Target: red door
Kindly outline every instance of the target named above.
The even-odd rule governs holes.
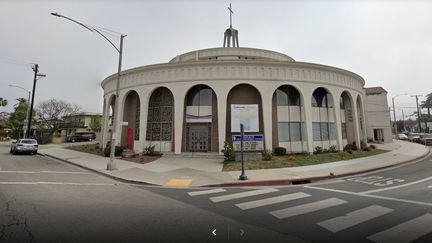
[[[132,128],[128,128],[127,139],[127,149],[133,149],[133,130]]]

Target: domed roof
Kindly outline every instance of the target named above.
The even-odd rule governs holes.
[[[236,47],[223,47],[219,48],[202,49],[190,52],[179,55],[172,59],[169,63],[188,62],[196,61],[213,60],[268,60],[290,62],[294,62],[295,60],[289,56],[282,53],[277,52],[268,50],[252,48]]]

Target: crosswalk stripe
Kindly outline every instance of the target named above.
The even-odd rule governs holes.
[[[197,191],[189,192],[187,193],[191,196],[194,196],[210,194],[222,192],[224,192],[227,190],[220,188],[216,189],[213,189],[201,191]]]
[[[244,192],[231,194],[215,197],[211,197],[210,199],[211,201],[216,203],[217,202],[225,201],[235,199],[241,198],[258,195],[274,192],[278,191],[278,189],[271,188],[268,188],[264,189],[256,190]]]
[[[375,242],[410,242],[423,236],[431,232],[432,232],[431,223],[432,225],[432,214],[427,213],[421,216],[405,222],[383,231],[367,237],[367,239],[371,240]]]
[[[326,229],[334,233],[338,232],[356,225],[367,221],[391,212],[394,210],[377,205],[372,205],[365,208],[360,209],[349,213],[344,216],[334,218],[317,223],[317,224]]]
[[[236,206],[243,210],[245,210],[269,205],[288,201],[307,197],[311,196],[312,195],[306,193],[300,192],[296,193],[278,196],[264,199],[257,200],[243,203],[236,204]]]
[[[270,212],[270,214],[271,214],[277,218],[282,219],[295,216],[312,212],[316,211],[330,207],[335,206],[342,204],[347,203],[346,201],[336,198],[329,198],[331,199],[327,199],[310,203],[292,207],[287,208]]]

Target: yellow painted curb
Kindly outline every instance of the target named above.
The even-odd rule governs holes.
[[[186,186],[190,185],[190,184],[192,181],[192,179],[175,179],[175,178],[170,180],[164,185],[167,186]]]

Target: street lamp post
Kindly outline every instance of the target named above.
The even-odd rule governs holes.
[[[119,54],[118,67],[115,98],[115,103],[113,113],[113,126],[111,138],[111,142],[110,159],[107,165],[107,170],[116,170],[116,165],[114,160],[115,152],[115,147],[118,134],[117,133],[117,127],[119,124],[119,118],[118,114],[119,106],[119,91],[121,71],[122,60],[123,44],[123,40],[126,35],[120,34],[120,48],[117,48],[115,44],[99,31],[97,29],[60,14],[56,13],[51,13],[51,15],[62,18],[64,18],[75,23],[80,25],[90,31],[98,33],[100,35],[114,47]]]
[[[409,95],[406,93],[402,93],[404,94],[399,94],[393,97],[392,98],[393,113],[394,119],[394,126],[395,136],[397,136],[397,130],[396,117],[395,110],[394,99],[399,96],[404,95]]]
[[[31,92],[28,90],[20,86],[14,85],[8,85],[9,87],[13,87],[21,89],[27,92],[28,92],[28,97],[27,101],[28,105],[27,104],[26,120],[24,121],[23,130],[23,134],[24,138],[27,138],[27,132],[25,124],[28,120],[29,119],[30,103],[30,98]]]

